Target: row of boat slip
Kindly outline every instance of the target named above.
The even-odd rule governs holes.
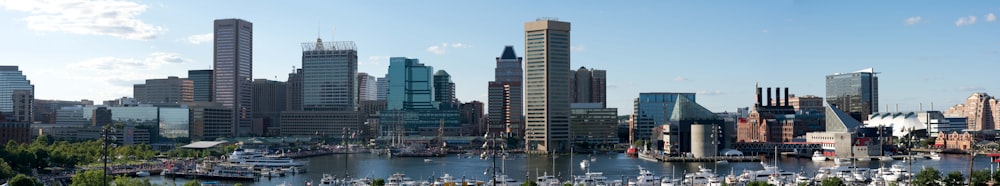
[[[942,159],[941,155],[935,152],[931,152],[928,154],[920,154],[910,155],[904,159],[927,159],[938,160]],[[874,159],[881,161],[892,161],[895,159],[890,156],[877,156],[875,157],[862,157],[854,158],[854,160],[861,161],[870,161]],[[826,161],[831,158],[826,157],[817,150],[812,156],[812,160],[817,162]],[[833,158],[834,161],[844,161],[849,160],[849,158]]]
[[[801,172],[790,172],[781,170],[776,166],[763,164],[764,170],[745,171],[739,174],[731,174],[725,177],[719,177],[713,170],[700,167],[697,172],[688,173],[681,177],[662,177],[651,171],[640,167],[637,175],[624,180],[611,180],[601,172],[586,172],[581,175],[574,175],[571,180],[560,181],[558,177],[545,173],[534,180],[539,186],[560,186],[566,184],[571,184],[579,186],[696,186],[742,185],[754,181],[762,181],[781,186],[807,184],[817,184],[827,178],[836,177],[852,185],[883,185],[891,183],[905,185],[913,176],[906,167],[899,165],[876,169],[861,168],[846,164],[839,164],[817,170],[815,175],[811,177]],[[456,178],[448,174],[433,179],[419,180],[413,179],[401,173],[397,173],[385,179],[385,186],[448,186],[471,185],[483,186],[487,185],[510,186],[519,186],[524,183],[504,174],[500,174],[493,178],[486,181],[466,178]],[[337,178],[325,173],[319,185],[327,186],[340,185],[363,186],[369,186],[373,183],[371,178]]]

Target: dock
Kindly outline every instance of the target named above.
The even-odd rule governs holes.
[[[187,171],[166,171],[162,174],[167,177],[176,177],[191,178],[196,179],[201,178],[215,180],[225,180],[248,181],[257,181],[259,177],[255,174],[251,175],[243,174],[220,174],[199,172]]]
[[[657,155],[653,155],[658,162],[717,162],[721,161],[734,162],[758,162],[762,160],[761,156],[723,156],[701,157],[694,157],[672,156]]]

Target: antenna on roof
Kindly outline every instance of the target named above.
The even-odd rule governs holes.
[[[322,37],[320,36],[321,34],[320,35],[321,31],[321,24],[318,20],[317,25],[317,38],[318,38]]]
[[[331,40],[329,41],[333,42],[335,41],[334,39],[335,31],[336,33],[336,28],[335,25],[332,29],[331,36]]]

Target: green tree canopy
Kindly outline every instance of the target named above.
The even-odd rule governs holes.
[[[836,177],[829,177],[823,180],[822,180],[820,185],[823,186],[843,186],[845,185],[841,179]]]
[[[954,171],[946,175],[944,179],[942,181],[945,186],[960,186],[964,185],[965,179],[964,175],[962,173],[958,171]]]
[[[535,181],[531,180],[529,180],[525,182],[521,185],[524,186],[538,186],[538,185]]]
[[[987,186],[987,184],[985,184],[991,180],[991,174],[989,170],[977,170],[972,172],[972,182],[971,186]]]
[[[16,174],[7,162],[2,158],[0,158],[0,179],[10,178],[14,176]]]
[[[372,183],[372,186],[384,186],[385,184],[385,180],[381,178],[377,178],[379,179],[375,179]]]
[[[18,174],[9,181],[8,185],[11,186],[35,186],[36,184],[35,179],[22,174]]]
[[[182,186],[199,186],[201,185],[198,180],[192,180],[187,182]]]
[[[773,186],[765,181],[752,181],[747,184],[747,186]]]
[[[914,181],[913,179],[913,184],[917,186],[938,186],[942,185],[937,181],[942,179],[940,171],[937,170],[931,167],[927,167],[922,170],[916,175]]]
[[[105,175],[103,170],[87,170],[82,173],[78,173],[72,177],[72,181],[71,186],[86,186],[103,185],[107,184],[103,181]]]

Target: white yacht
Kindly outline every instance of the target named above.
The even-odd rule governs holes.
[[[892,161],[895,159],[890,156],[882,156],[878,158],[882,161]]]
[[[442,176],[438,178],[434,181],[432,185],[436,186],[453,185],[456,183],[453,177],[447,173]]]
[[[826,161],[828,159],[819,151],[815,151],[812,156],[812,160],[818,162]]]
[[[247,165],[252,165],[258,167],[301,167],[305,165],[305,163],[296,161],[290,158],[284,157],[267,157],[263,155],[263,153],[256,151],[252,149],[246,149],[238,148],[231,153],[228,158],[228,162],[231,163]]]
[[[146,171],[142,170],[144,171],[138,171],[136,174],[137,177],[146,177],[150,176],[150,172]]]
[[[750,171],[745,172],[738,177],[740,182],[765,181],[769,181],[773,179],[779,179],[784,182],[788,183],[793,182],[796,176],[795,173],[785,171],[781,170],[776,166],[768,165],[762,161],[761,164],[764,168],[764,170]],[[773,175],[776,178],[772,178]]]
[[[929,152],[931,153],[927,156],[931,159],[934,160],[941,160],[942,158],[939,153],[935,152]]]
[[[588,160],[582,160],[580,163],[580,167],[583,169],[588,169],[586,168],[590,167],[590,161]]]
[[[635,181],[634,184],[629,181],[629,185],[642,186],[654,186],[662,183],[660,181],[661,177],[656,176],[650,171],[641,167],[639,167],[639,172],[640,170],[639,176],[637,176]]]
[[[821,180],[825,179],[829,177],[836,177],[840,178],[846,182],[855,182],[853,181],[867,182],[868,176],[866,175],[869,171],[869,168],[859,167],[852,166],[850,162],[842,161],[838,161],[834,166],[830,167],[823,167],[817,170],[817,174],[815,176],[814,180]]]
[[[334,182],[334,178],[332,175],[328,174],[323,174],[323,176],[320,181],[319,186],[333,186]]]
[[[575,176],[573,182],[574,180],[573,185],[594,186],[604,186],[609,185],[608,182],[608,178],[604,176],[602,172],[591,172],[587,171],[583,176]]]
[[[559,180],[559,179],[554,176],[550,175],[547,175],[547,172],[541,176],[537,177],[536,180],[537,185],[542,186],[560,186],[562,185]]]
[[[405,174],[399,173],[395,173],[386,180],[385,186],[416,186],[418,182],[416,182],[410,178],[405,176]]]
[[[681,185],[682,181],[679,179],[662,178],[660,182],[660,186],[677,186]]]
[[[717,175],[713,173],[711,169],[707,169],[699,166],[699,170],[698,172],[686,174],[683,181],[682,180],[683,185],[698,186],[721,186],[722,184]]]

